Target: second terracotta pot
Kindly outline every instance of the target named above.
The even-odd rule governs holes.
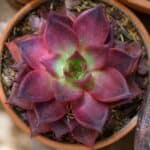
[[[148,0],[117,0],[132,8],[138,11],[145,13],[150,14],[150,1]]]

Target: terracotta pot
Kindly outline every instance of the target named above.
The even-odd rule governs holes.
[[[4,33],[3,32],[3,37],[1,41],[0,48],[0,53],[2,56],[2,51],[4,47],[4,44],[8,37],[13,27],[28,13],[33,9],[40,5],[40,4],[44,2],[40,0],[36,0],[29,3],[17,13],[9,23]],[[113,0],[109,0],[109,2],[106,0],[106,2],[111,4],[115,6],[125,13],[128,17],[132,19],[135,26],[141,35],[142,38],[146,47],[150,50],[150,46],[149,36],[144,27],[137,17],[129,10],[124,6],[117,2]],[[96,143],[95,148],[96,149],[104,147],[109,145],[117,141],[126,135],[136,126],[137,120],[137,116],[133,117],[130,122],[123,128],[119,131],[117,132],[113,135],[107,138]],[[62,143],[48,139],[42,136],[36,136],[35,139],[53,148],[61,150],[88,150],[88,148],[82,145],[78,144],[68,144]],[[10,115],[13,119],[17,126],[27,133],[30,134],[29,128],[24,123],[18,116],[11,107],[7,104],[6,103],[7,99],[1,82],[0,83],[0,99],[3,105],[6,110]],[[149,52],[148,51],[150,57],[150,51]]]
[[[119,1],[134,9],[141,12],[145,13],[150,14],[150,1],[148,0],[117,0]]]

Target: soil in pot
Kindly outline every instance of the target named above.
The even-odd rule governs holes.
[[[110,136],[124,127],[137,113],[146,94],[145,92],[147,88],[148,82],[148,69],[147,65],[148,57],[146,51],[146,49],[140,36],[137,30],[131,20],[122,12],[117,8],[108,4],[104,3],[102,4],[105,5],[107,14],[110,21],[113,25],[115,30],[115,39],[124,42],[134,42],[132,41],[138,42],[140,46],[143,50],[141,59],[140,60],[137,72],[133,75],[133,79],[140,87],[143,91],[143,93],[140,97],[136,97],[133,101],[127,104],[122,105],[112,109],[111,114],[111,118],[107,122],[105,126],[103,134],[99,135],[98,139],[96,140],[100,140]],[[58,1],[47,2],[31,12],[18,24],[14,27],[8,39],[8,41],[10,41],[14,39],[19,36],[35,32],[31,26],[30,21],[31,16],[39,16],[41,12],[49,12],[50,9],[56,10],[60,10],[60,6],[62,6],[62,1],[60,0]],[[1,73],[3,86],[6,94],[9,98],[9,96],[11,92],[12,85],[15,80],[17,73],[13,66],[14,62],[7,48],[5,47],[3,52],[2,59],[2,64]],[[93,7],[102,2],[98,0],[92,0],[94,1],[88,0],[86,1],[82,0],[80,4],[72,8],[70,11],[77,14],[89,8]],[[25,114],[25,110],[12,106],[14,110],[27,125],[28,123],[24,114]],[[66,135],[59,141],[63,142],[68,143],[78,143],[73,138],[68,135]],[[56,140],[55,134],[53,132],[49,132],[45,134],[42,135],[44,136],[51,139]]]

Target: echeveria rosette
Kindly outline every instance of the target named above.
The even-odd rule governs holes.
[[[136,70],[141,53],[141,49],[134,43],[119,43],[114,40],[113,35],[113,30],[105,14],[104,7],[99,5],[99,6],[87,10],[82,13],[72,21],[68,16],[58,14],[54,12],[50,12],[48,19],[43,21],[42,32],[37,32],[40,34],[27,35],[6,43],[14,59],[19,67],[19,73],[13,88],[9,101],[10,104],[17,106],[26,110],[27,114],[27,119],[31,129],[32,135],[53,131],[57,139],[66,134],[70,134],[73,138],[79,142],[89,146],[93,146],[98,135],[103,132],[103,128],[108,118],[111,108],[128,102],[140,93],[140,91],[134,82],[134,88],[128,79]]]

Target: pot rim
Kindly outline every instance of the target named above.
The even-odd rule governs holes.
[[[146,0],[118,0],[121,2],[127,5],[132,8],[141,11],[139,12],[143,12],[149,14],[150,14],[150,1]]]
[[[40,1],[42,0],[35,0],[29,3],[20,10],[9,22],[3,34],[2,33],[3,36],[0,42],[0,56],[2,56],[2,52],[4,45],[4,44],[8,37],[12,29],[26,14],[46,1],[46,0]],[[102,0],[105,2],[115,6],[116,7],[121,11],[127,15],[131,20],[134,20],[133,24],[134,24],[140,34],[145,45],[148,51],[148,55],[150,59],[150,41],[149,36],[143,25],[137,17],[127,8],[114,0],[110,0],[109,2],[106,0]],[[109,137],[97,142],[95,146],[95,149],[102,148],[111,144],[119,140],[129,133],[136,125],[138,116],[137,115],[131,119],[129,123],[125,125],[122,129],[116,132],[116,133]],[[30,134],[30,130],[28,126],[25,124],[8,104],[6,104],[7,99],[2,85],[2,83],[0,80],[0,99],[4,108],[9,114],[15,123],[17,127],[18,127],[24,131],[25,133]],[[57,149],[66,150],[88,150],[89,148],[80,144],[70,144],[58,142],[44,137],[42,136],[37,136],[33,138],[44,144]],[[1,75],[0,78],[1,80]]]

